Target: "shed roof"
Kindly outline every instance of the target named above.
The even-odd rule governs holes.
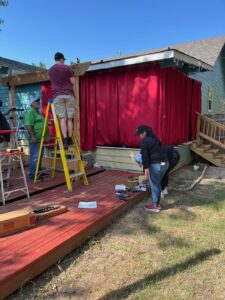
[[[195,58],[212,66],[214,65],[225,43],[225,35],[220,36],[201,40],[194,41],[190,42],[187,42],[179,44],[171,45],[164,47],[137,53],[128,55],[123,55],[112,58],[98,60],[91,63],[96,64],[100,63],[107,62],[124,59],[128,58],[132,58],[161,52],[168,50],[177,50],[187,55]]]

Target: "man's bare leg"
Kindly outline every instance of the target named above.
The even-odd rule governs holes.
[[[68,119],[67,121],[68,135],[70,137],[72,137],[74,129],[73,124],[73,119]]]
[[[60,118],[60,125],[63,137],[63,138],[67,138],[68,134],[67,136],[67,119],[65,118]]]

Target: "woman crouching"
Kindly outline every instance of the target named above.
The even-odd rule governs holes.
[[[141,146],[142,162],[145,176],[149,178],[150,185],[151,189],[151,195],[152,199],[150,204],[145,205],[145,209],[149,211],[154,213],[159,212],[161,208],[160,204],[161,194],[161,181],[163,177],[169,166],[166,150],[157,142],[157,140],[152,137],[148,126],[144,125],[140,125],[137,129],[135,135],[140,137],[141,141]]]

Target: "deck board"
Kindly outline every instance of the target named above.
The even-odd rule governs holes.
[[[63,173],[60,173],[56,172],[54,178],[54,180],[52,177],[48,176],[44,177],[44,180],[35,184],[31,181],[27,181],[29,190],[30,196],[38,194],[43,192],[43,191],[52,189],[52,188],[60,186],[65,184],[65,177]],[[21,171],[17,170],[13,172],[13,180],[10,181],[10,186],[9,190],[16,189],[14,188],[24,187],[23,177],[22,179]],[[18,200],[25,198],[26,198],[26,194],[21,191],[22,192],[18,191],[20,192],[13,193],[8,197],[6,201],[8,202]],[[96,174],[103,172],[105,170],[102,168],[87,168],[86,171],[87,176],[89,177]],[[27,173],[28,171],[25,167],[25,172]],[[0,205],[2,204],[0,200]]]
[[[131,207],[145,196],[144,192],[136,193],[132,193],[128,201],[121,201],[116,198],[114,189],[114,185],[119,182],[127,183],[128,172],[118,171],[106,171],[89,178],[90,186],[84,186],[81,182],[77,182],[72,193],[67,192],[65,185],[56,187],[33,196],[29,199],[23,199],[0,207],[0,213],[22,208],[30,204],[35,209],[42,206],[57,204],[62,204],[66,206],[69,211],[63,214],[44,220],[38,222],[36,227],[8,236],[0,238],[0,299],[2,299],[18,288],[26,281],[31,279],[43,271],[80,245],[86,240],[107,226],[116,217],[123,211]],[[98,206],[97,209],[78,209],[78,205],[79,201],[97,201]]]

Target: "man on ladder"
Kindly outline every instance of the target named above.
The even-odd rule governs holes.
[[[65,64],[65,58],[63,54],[58,51],[55,55],[56,64],[51,67],[48,72],[51,83],[54,99],[54,103],[57,116],[59,117],[61,130],[62,131],[64,148],[72,144],[72,137],[74,130],[73,120],[75,113],[75,100],[73,90],[73,85],[75,85],[75,80],[74,73],[71,67]]]
[[[55,55],[56,64],[50,68],[48,72],[50,78],[54,99],[55,100],[49,100],[46,111],[44,127],[42,135],[42,139],[40,145],[40,149],[43,149],[45,132],[48,122],[50,107],[52,111],[56,135],[55,140],[53,161],[52,170],[52,177],[54,174],[56,163],[56,158],[57,146],[59,149],[66,181],[68,190],[72,192],[72,186],[71,181],[76,178],[82,176],[84,184],[88,186],[88,182],[82,159],[77,139],[74,133],[74,126],[73,121],[75,113],[75,106],[76,104],[74,96],[74,92],[75,78],[74,73],[71,67],[65,65],[65,58],[63,54],[58,51]],[[78,164],[79,172],[76,172],[70,175],[66,157],[66,150],[70,145],[73,149],[74,155],[73,161]],[[39,165],[41,158],[41,150],[39,150],[39,154],[34,181],[36,181]]]
[[[81,176],[83,177],[83,181],[85,185],[88,185],[88,182],[84,166],[83,164],[79,147],[76,137],[74,133],[72,133],[72,144],[71,148],[73,148],[74,156],[73,161],[78,164],[79,171],[72,174],[70,174],[67,162],[66,155],[66,151],[64,147],[58,118],[57,117],[55,109],[54,100],[49,99],[47,106],[43,129],[39,150],[38,156],[38,160],[35,173],[34,182],[36,182],[39,168],[41,159],[42,151],[44,144],[45,137],[49,116],[50,108],[52,111],[53,119],[56,133],[54,147],[54,151],[52,167],[52,177],[54,176],[56,164],[56,157],[58,147],[59,150],[65,176],[67,187],[69,191],[72,191],[72,180]]]

